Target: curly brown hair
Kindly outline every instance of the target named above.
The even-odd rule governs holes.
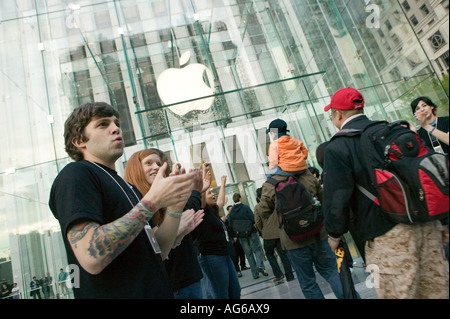
[[[120,120],[119,112],[107,103],[103,102],[86,103],[73,110],[73,111],[66,120],[64,129],[65,149],[69,156],[76,161],[84,160],[82,152],[72,143],[75,141],[80,141],[85,142],[89,140],[84,134],[84,130],[94,117],[108,117],[115,116]]]

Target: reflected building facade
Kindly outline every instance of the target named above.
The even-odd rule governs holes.
[[[125,146],[123,156],[115,165],[121,175],[128,157],[137,150],[153,147],[163,150],[171,160],[188,168],[200,166],[203,161],[212,162],[213,188],[223,175],[227,175],[229,200],[237,190],[244,195],[244,202],[252,206],[256,205],[255,192],[265,179],[269,141],[265,131],[272,119],[283,118],[288,124],[291,135],[303,141],[310,151],[308,165],[317,166],[314,149],[337,131],[323,110],[337,89],[349,86],[359,89],[366,98],[365,113],[372,119],[413,120],[409,105],[414,96],[427,95],[440,106],[439,114],[448,114],[448,93],[441,82],[448,72],[448,1],[420,1],[435,19],[426,17],[416,25],[418,1],[309,0],[89,0],[5,0],[0,3],[0,133],[5,142],[0,153],[0,258],[10,261],[12,278],[3,278],[19,284],[24,296],[28,296],[30,278],[49,272],[54,278],[67,263],[59,226],[48,206],[49,193],[54,178],[70,160],[64,150],[63,131],[64,121],[75,107],[90,101],[107,101],[120,112]],[[177,68],[181,77],[191,64],[202,64],[212,73],[185,74],[213,90],[214,94],[193,99],[182,96],[183,87],[169,87],[177,101],[165,104],[158,93],[158,78],[168,68]],[[192,108],[189,113],[178,115],[175,107]],[[210,98],[210,108],[194,109]],[[189,61],[180,61],[186,52],[190,53]],[[432,37],[438,31],[441,38]]]

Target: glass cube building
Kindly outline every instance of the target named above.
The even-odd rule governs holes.
[[[154,147],[163,150],[174,163],[179,162],[186,168],[199,167],[203,161],[212,162],[213,188],[222,175],[227,175],[228,204],[232,204],[232,194],[239,191],[247,204],[254,208],[257,188],[264,182],[268,166],[267,152],[270,141],[265,132],[272,119],[281,118],[287,122],[291,135],[303,141],[310,151],[308,165],[318,167],[314,149],[337,131],[323,110],[336,90],[350,86],[360,90],[366,99],[365,113],[373,120],[392,120],[404,119],[415,123],[409,104],[416,96],[427,95],[439,106],[439,115],[448,114],[448,89],[445,80],[448,69],[448,1],[288,0],[7,0],[0,2],[0,134],[4,141],[0,155],[0,281],[18,283],[24,298],[29,298],[30,282],[33,276],[40,278],[49,272],[55,284],[60,269],[68,266],[59,225],[48,206],[50,188],[58,172],[71,161],[64,149],[63,129],[66,118],[75,107],[91,101],[106,101],[120,112],[125,145],[123,156],[115,165],[121,175],[128,158],[137,150]]]

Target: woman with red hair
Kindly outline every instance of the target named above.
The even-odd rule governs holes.
[[[197,254],[194,245],[190,232],[202,222],[203,218],[203,210],[200,210],[201,206],[201,194],[203,187],[203,181],[201,169],[195,169],[194,188],[182,214],[177,214],[171,213],[171,207],[159,209],[152,217],[157,227],[153,228],[156,234],[164,231],[165,221],[168,215],[172,218],[181,218],[177,236],[174,244],[165,263],[166,270],[176,299],[202,299],[203,297],[200,281],[203,275],[197,258]],[[146,149],[137,152],[132,155],[127,162],[125,169],[124,179],[131,184],[137,187],[142,194],[146,194],[151,187],[160,167],[165,163],[169,163],[167,156],[158,149]],[[173,166],[172,173],[168,168],[165,175],[176,175],[180,173],[181,165],[178,163]]]

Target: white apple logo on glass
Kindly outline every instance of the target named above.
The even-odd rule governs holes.
[[[203,111],[209,109],[214,101],[214,97],[210,97],[201,99],[203,97],[210,96],[215,93],[214,80],[212,72],[205,65],[197,63],[184,66],[189,62],[191,55],[189,50],[180,57],[180,68],[169,68],[161,73],[157,80],[157,90],[162,102],[166,105],[177,104],[168,107],[169,109],[179,116],[183,116],[188,113],[194,110],[199,110]],[[199,100],[189,101],[193,99]]]

